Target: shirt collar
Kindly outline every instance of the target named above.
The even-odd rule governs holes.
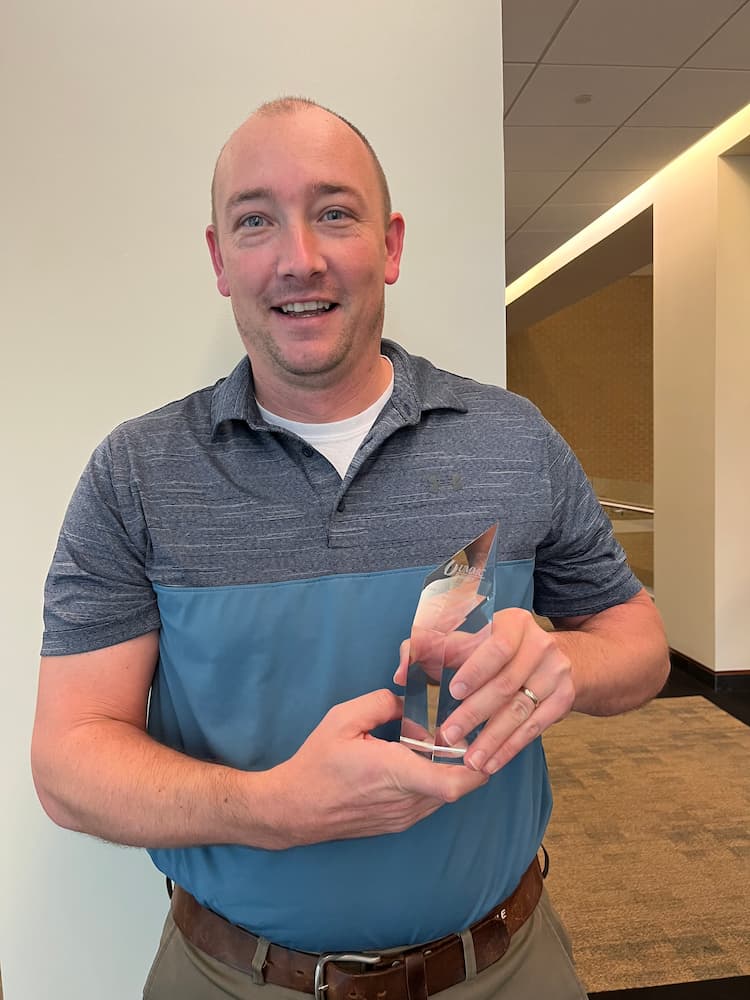
[[[394,370],[394,389],[390,400],[406,424],[417,424],[423,412],[439,409],[448,409],[466,413],[467,408],[451,386],[456,377],[436,368],[425,359],[411,355],[395,342],[383,339],[381,349],[392,362]],[[256,402],[250,362],[246,355],[236,366],[230,374],[215,386],[211,400],[211,433],[215,435],[222,423],[235,420],[243,421],[253,430],[266,431],[270,428],[261,416]]]

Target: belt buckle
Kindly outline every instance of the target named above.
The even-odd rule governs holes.
[[[381,956],[350,953],[328,953],[320,956],[316,963],[314,974],[314,992],[315,1000],[324,1000],[324,994],[329,985],[325,982],[325,968],[329,962],[358,962],[373,965],[381,961]]]

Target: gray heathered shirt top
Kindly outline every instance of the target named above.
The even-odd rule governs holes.
[[[567,445],[530,402],[504,390],[447,373],[385,340],[382,348],[394,364],[394,392],[354,458],[343,482],[329,462],[294,434],[265,424],[254,400],[250,364],[245,357],[226,379],[117,427],[94,452],[70,503],[46,586],[44,654],[58,655],[108,646],[159,627],[160,617],[153,585],[199,587],[256,584],[438,564],[497,519],[500,524],[498,561],[534,560],[535,610],[551,617],[591,614],[632,597],[640,589],[580,466]]]

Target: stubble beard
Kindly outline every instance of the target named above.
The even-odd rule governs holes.
[[[358,341],[363,344],[376,340],[380,343],[384,320],[384,295],[379,302],[377,312],[371,317],[365,337],[358,337],[352,322],[343,327],[330,349],[325,354],[303,358],[293,348],[287,351],[281,346],[268,327],[250,326],[235,313],[236,325],[252,365],[255,359],[266,359],[276,371],[300,380],[324,382],[330,373],[336,371],[347,358]]]

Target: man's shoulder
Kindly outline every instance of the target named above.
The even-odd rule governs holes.
[[[427,358],[412,354],[400,348],[410,367],[414,384],[421,399],[428,403],[451,394],[460,408],[470,412],[481,407],[490,413],[526,420],[537,425],[545,425],[546,421],[536,405],[528,399],[500,386],[476,380],[439,367]]]
[[[171,401],[140,415],[127,419],[115,427],[107,438],[111,446],[131,446],[140,442],[153,442],[156,438],[166,435],[172,436],[187,433],[205,432],[210,434],[211,424],[211,398],[216,387],[220,382],[194,391],[182,398]]]
[[[246,395],[246,377],[241,363],[228,375],[211,384],[192,391],[183,397],[173,400],[147,412],[126,420],[113,429],[107,439],[110,447],[124,447],[128,449],[140,446],[152,447],[160,440],[174,440],[185,437],[195,440],[210,440],[216,425],[222,417],[225,406],[224,397],[234,389],[236,394]],[[242,388],[236,384],[243,381]]]

